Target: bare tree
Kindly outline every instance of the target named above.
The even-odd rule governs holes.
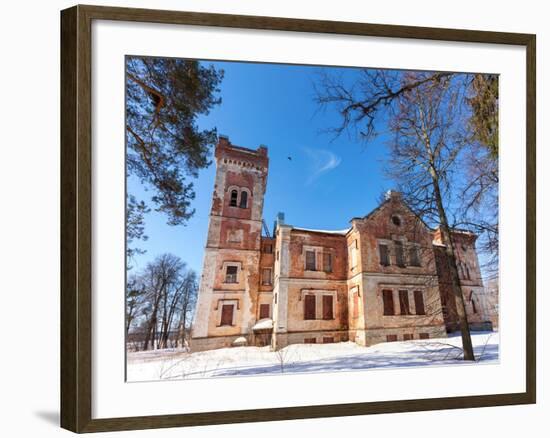
[[[196,299],[198,286],[195,272],[186,268],[185,263],[178,257],[171,254],[162,254],[149,264],[140,272],[130,277],[127,286],[127,333],[132,335],[133,339],[142,338],[142,350],[161,348],[165,348],[185,345],[185,338]],[[135,331],[130,333],[133,326]]]
[[[448,211],[453,211],[456,203],[453,188],[461,181],[457,171],[458,159],[466,143],[467,115],[463,114],[465,97],[464,78],[445,73],[388,71],[384,70],[364,70],[361,78],[355,85],[359,90],[347,87],[341,83],[324,82],[323,94],[318,95],[318,101],[323,104],[337,104],[343,119],[342,125],[336,129],[337,135],[348,127],[354,127],[363,139],[372,139],[376,134],[376,124],[384,121],[389,129],[388,147],[391,155],[387,170],[389,175],[396,181],[405,201],[419,217],[440,230],[450,274],[453,294],[455,298],[457,315],[460,325],[465,360],[475,360],[457,266]]]
[[[178,333],[176,343],[178,347],[185,347],[187,343],[191,321],[191,317],[194,310],[197,299],[198,289],[197,274],[193,271],[189,271],[184,277],[181,282],[181,296],[179,310]]]

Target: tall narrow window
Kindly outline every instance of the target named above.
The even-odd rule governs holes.
[[[415,307],[415,311],[416,315],[425,315],[425,311],[423,295],[422,291],[418,290],[417,289],[414,293]]]
[[[272,283],[271,277],[272,277],[270,268],[264,268],[262,271],[262,285],[271,285]]]
[[[389,252],[388,247],[386,244],[379,244],[379,248],[380,264],[384,266],[389,266],[390,264]]]
[[[382,291],[384,310],[384,315],[394,315],[395,313],[394,309],[393,292],[392,290],[384,290]]]
[[[307,320],[314,320],[316,315],[315,296],[313,295],[305,295],[304,298],[304,319]]]
[[[237,274],[238,270],[237,266],[227,266],[226,271],[225,282],[228,283],[237,283]]]
[[[246,191],[242,191],[241,194],[240,203],[239,207],[242,208],[247,208],[248,197],[248,193]]]
[[[403,315],[410,315],[409,299],[407,290],[399,290],[399,294],[400,314]]]
[[[315,271],[316,269],[316,261],[315,252],[313,251],[306,251],[306,268],[304,269],[311,271]]]
[[[468,266],[465,263],[464,265],[466,273],[466,277],[469,281],[471,279],[470,275],[470,271]]]
[[[420,260],[418,246],[414,245],[409,248],[409,264],[416,267],[420,266]]]
[[[220,325],[223,326],[229,326],[233,325],[233,317],[234,305],[230,305],[224,304],[223,306],[222,304],[221,320]]]
[[[272,244],[264,244],[263,249],[263,253],[269,254],[273,253],[272,252],[273,247]]]
[[[333,318],[333,296],[331,295],[323,295],[322,304],[323,302],[323,319],[326,320],[332,320]]]
[[[237,206],[238,192],[237,190],[233,190],[231,191],[230,202],[230,206]]]
[[[326,272],[332,272],[332,254],[330,253],[324,253],[323,256],[323,270]]]
[[[261,319],[270,318],[270,304],[261,304],[260,307],[260,311],[259,318]]]
[[[474,299],[474,293],[472,290],[470,293],[470,301],[472,306],[472,310],[475,315],[477,312],[477,308]]]
[[[354,240],[350,246],[348,248],[349,257],[350,261],[350,267],[354,269],[357,265],[357,240]]]
[[[353,293],[353,317],[354,319],[358,318],[359,314],[359,298],[358,293],[357,291]]]
[[[404,267],[405,265],[404,257],[403,244],[401,241],[394,241],[395,250],[396,256],[396,264],[400,267]]]

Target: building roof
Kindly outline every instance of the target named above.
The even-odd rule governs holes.
[[[351,230],[351,228],[347,228],[342,230],[331,230],[311,229],[299,227],[292,227],[293,230],[299,231],[312,232],[328,234],[345,235]]]

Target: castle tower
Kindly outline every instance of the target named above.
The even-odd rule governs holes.
[[[262,215],[268,168],[267,148],[261,145],[256,151],[232,145],[227,137],[220,136],[215,152],[216,174],[198,300],[192,332],[191,349],[197,351],[230,346],[238,337],[250,335],[251,327],[256,321],[256,313],[260,279],[260,270]]]

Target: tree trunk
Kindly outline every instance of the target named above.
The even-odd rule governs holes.
[[[451,285],[456,304],[457,314],[459,320],[464,354],[464,360],[475,360],[469,327],[463,295],[460,283],[454,250],[454,244],[451,237],[451,233],[446,214],[443,204],[437,175],[432,174],[434,189],[434,196],[440,220],[440,227],[442,235],[442,239],[445,246],[445,251],[451,276]]]

